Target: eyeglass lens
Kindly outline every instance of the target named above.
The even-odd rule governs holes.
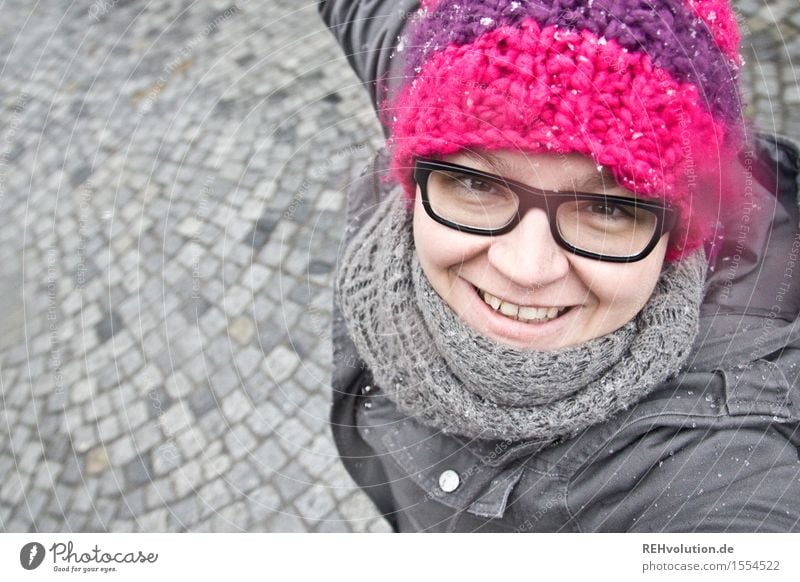
[[[577,195],[574,200],[562,200],[555,213],[558,232],[569,245],[588,252],[609,256],[620,257],[633,256],[643,251],[653,239],[658,223],[657,215],[652,211],[636,205],[633,199],[628,203],[612,201],[599,194],[589,200]],[[493,230],[502,228],[514,220],[520,205],[519,195],[503,183],[480,176],[452,171],[434,170],[429,175],[427,189],[432,210],[439,216],[458,225],[480,229]]]

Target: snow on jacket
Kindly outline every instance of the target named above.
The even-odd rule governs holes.
[[[544,532],[564,531],[711,532],[800,531],[800,323],[800,230],[798,223],[800,148],[788,138],[760,135],[752,150],[740,158],[745,170],[745,198],[751,203],[726,225],[726,236],[716,250],[700,315],[700,331],[686,369],[634,406],[568,440],[542,447],[531,443],[464,439],[444,434],[400,413],[380,391],[350,340],[338,306],[334,302],[333,339],[334,349],[333,402],[330,420],[335,441],[344,466],[396,531],[499,531]],[[376,99],[374,80],[391,77],[389,55],[415,2],[321,1],[320,14],[337,37],[355,71]],[[381,151],[348,193],[347,221],[355,225],[389,190],[382,180],[389,158]]]

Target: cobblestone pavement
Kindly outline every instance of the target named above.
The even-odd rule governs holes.
[[[0,531],[387,531],[387,526],[341,468],[326,423],[331,363],[329,332],[332,274],[343,229],[343,192],[382,141],[370,105],[310,2],[215,2],[103,0],[77,2],[6,0],[0,25],[0,203],[4,224],[0,234],[0,476]],[[800,136],[800,86],[791,60],[800,58],[800,9],[796,0],[771,1],[737,1],[744,25],[748,70],[745,80],[760,127]]]

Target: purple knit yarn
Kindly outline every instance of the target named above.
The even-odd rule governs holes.
[[[704,22],[695,15],[683,0],[522,0],[515,2],[500,0],[441,0],[432,13],[414,27],[406,45],[406,78],[411,80],[434,52],[451,44],[464,45],[473,42],[482,34],[504,25],[517,26],[525,19],[533,18],[541,28],[555,25],[568,30],[587,30],[608,40],[612,39],[631,52],[647,53],[654,64],[667,72],[678,82],[687,82],[697,86],[706,108],[717,118],[729,125],[736,125],[740,120],[742,106],[738,86],[738,67],[730,61],[716,44]]]

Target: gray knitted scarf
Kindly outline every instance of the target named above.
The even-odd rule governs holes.
[[[610,334],[576,346],[547,352],[517,349],[485,337],[464,323],[432,288],[419,263],[413,242],[412,213],[395,191],[388,201],[379,205],[345,248],[336,285],[339,303],[354,344],[385,394],[402,412],[444,432],[477,438],[550,442],[574,434],[636,403],[664,380],[677,374],[689,353],[698,329],[698,315],[707,263],[702,250],[665,268],[650,300],[634,319]]]

